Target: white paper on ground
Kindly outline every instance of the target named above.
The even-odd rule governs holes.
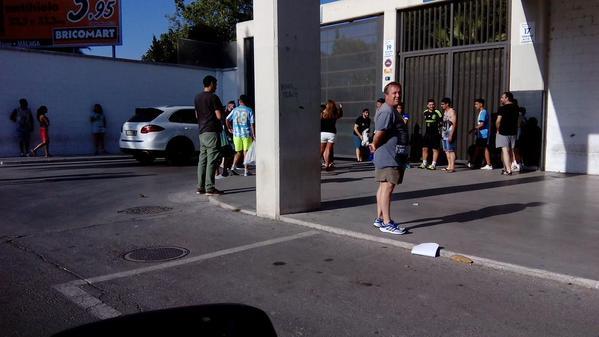
[[[436,257],[438,249],[439,249],[439,244],[435,243],[424,243],[417,245],[412,248],[411,253],[416,255],[420,255],[432,257]]]

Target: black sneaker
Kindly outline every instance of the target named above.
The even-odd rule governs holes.
[[[204,194],[207,192],[203,189],[198,188],[196,191],[196,194]]]
[[[215,188],[207,191],[205,192],[206,196],[220,195],[224,194],[224,192],[219,190]]]

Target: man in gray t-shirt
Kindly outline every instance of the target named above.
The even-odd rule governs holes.
[[[391,82],[384,88],[385,103],[378,109],[375,124],[376,132],[370,150],[374,154],[375,180],[380,183],[377,192],[377,216],[373,224],[383,232],[394,234],[403,234],[407,231],[391,220],[390,207],[391,197],[395,186],[402,183],[408,152],[408,129],[407,125],[396,109],[401,96],[401,85],[396,82]]]

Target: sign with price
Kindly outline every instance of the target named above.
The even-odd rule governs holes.
[[[104,45],[121,45],[121,15],[120,0],[0,0],[0,43],[4,46],[9,46],[33,48],[38,47],[80,47]]]

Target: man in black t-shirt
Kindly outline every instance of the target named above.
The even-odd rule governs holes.
[[[222,132],[222,119],[223,109],[222,104],[218,96],[214,94],[217,87],[217,81],[215,77],[208,75],[203,80],[204,90],[196,96],[194,101],[196,116],[198,120],[200,145],[200,151],[197,174],[198,174],[197,194],[216,195],[223,193],[215,188],[215,175],[220,159],[220,132]]]
[[[427,101],[427,110],[423,111],[424,119],[424,123],[425,131],[423,139],[422,156],[422,164],[418,167],[422,169],[426,168],[435,171],[438,158],[441,138],[440,131],[440,125],[443,115],[440,111],[436,109],[436,102],[432,98]],[[433,154],[432,157],[432,162],[429,166],[428,164],[429,149],[432,149]]]
[[[496,122],[497,133],[496,138],[496,147],[502,149],[502,159],[504,166],[502,173],[504,175],[512,175],[512,167],[513,149],[515,145],[518,129],[519,113],[519,109],[513,102],[514,98],[512,92],[504,92],[500,98],[500,103],[501,105],[498,110],[498,116]]]
[[[370,129],[371,120],[369,117],[369,109],[365,108],[362,112],[361,116],[356,119],[353,129],[353,137],[356,153],[356,159],[358,162],[362,162],[365,155],[365,150],[368,143],[363,141],[366,140],[366,142],[368,137],[367,134],[365,139],[364,131]]]

